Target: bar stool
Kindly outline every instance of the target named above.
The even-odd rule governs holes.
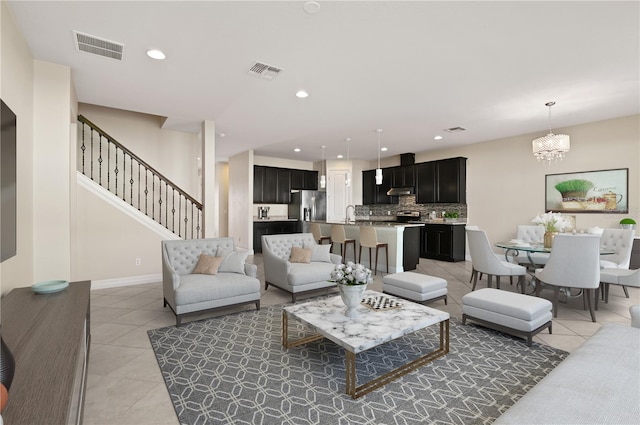
[[[347,239],[346,236],[345,230],[343,225],[333,224],[331,227],[331,251],[333,248],[333,244],[336,243],[340,244],[340,253],[343,258],[343,262],[346,263],[346,257],[347,251],[349,244],[353,244],[354,261],[356,261],[356,254],[355,250],[356,244],[355,239]],[[344,255],[343,252],[343,245],[344,247]]]
[[[311,223],[310,225],[310,229],[312,233],[314,238],[318,244],[323,244],[325,240],[329,241],[330,244],[331,242],[331,236],[323,236],[322,233],[320,226],[318,223]]]
[[[384,243],[378,242],[377,237],[377,233],[375,227],[369,226],[360,226],[360,238],[359,261],[361,261],[362,249],[363,246],[369,248],[369,263],[371,266],[371,252],[372,248],[376,249],[375,263],[374,270],[374,275],[377,274],[378,255],[378,251],[381,247],[385,249],[386,259],[386,272],[389,273],[388,264],[388,244]]]

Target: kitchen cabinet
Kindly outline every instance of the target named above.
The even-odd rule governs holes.
[[[464,261],[465,257],[465,225],[437,224],[426,224],[422,231],[420,242],[420,256],[424,258],[454,262],[457,261]]]
[[[400,188],[401,187],[415,187],[415,165],[409,165],[405,166],[392,167],[392,187]]]
[[[362,189],[363,197],[363,205],[382,204],[399,204],[398,196],[391,196],[387,195],[387,191],[392,187],[393,181],[393,168],[382,169],[383,181],[381,185],[375,185],[375,170],[371,170],[363,171],[363,191]]]
[[[300,233],[302,230],[300,221],[265,221],[253,222],[253,248],[255,253],[262,253],[262,246],[261,237],[262,235],[281,234]]]
[[[318,171],[317,171],[290,169],[291,185],[291,190],[318,190]]]
[[[291,170],[282,168],[262,166],[254,166],[254,187],[253,202],[259,204],[287,204],[290,202],[291,182]]]
[[[458,157],[448,159],[417,164],[415,165],[416,188],[416,203],[466,203],[466,158]]]

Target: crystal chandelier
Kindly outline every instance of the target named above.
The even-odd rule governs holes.
[[[563,134],[553,134],[551,127],[551,108],[556,103],[552,101],[545,104],[549,109],[549,134],[535,139],[532,142],[533,155],[539,160],[548,161],[549,163],[553,160],[562,159],[565,153],[570,150],[570,136]]]
[[[381,171],[380,164],[380,149],[381,149],[380,145],[381,133],[384,131],[381,129],[377,129],[376,131],[378,134],[378,165],[375,174],[375,179],[376,185],[381,185],[383,180],[382,169]]]

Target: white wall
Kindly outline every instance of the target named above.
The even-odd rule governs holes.
[[[13,288],[28,286],[34,283],[33,272],[33,211],[33,107],[33,92],[34,64],[29,48],[15,24],[12,14],[5,1],[0,1],[0,96],[17,116],[17,255],[0,264],[0,293],[4,294]]]
[[[157,116],[81,103],[79,103],[79,114],[83,115],[142,159],[184,190],[191,196],[201,202],[200,179],[198,172],[198,162],[197,158],[201,156],[201,144],[200,135],[191,133],[162,129],[161,126],[164,118]]]
[[[531,152],[531,140],[543,134],[530,134],[443,150],[416,153],[416,162],[421,162],[458,156],[467,157],[467,190],[468,222],[485,229],[491,241],[507,240],[514,237],[517,224],[528,224],[538,214],[545,211],[545,174],[551,174],[621,168],[629,168],[629,214],[606,214],[590,213],[576,214],[576,228],[583,229],[595,226],[603,227],[617,227],[620,219],[627,216],[640,220],[640,130],[640,115],[631,116],[553,130],[571,136],[571,150],[563,160],[549,167],[536,161]]]

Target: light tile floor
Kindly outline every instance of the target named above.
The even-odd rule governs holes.
[[[168,308],[163,308],[162,283],[148,284],[91,291],[91,331],[92,339],[85,406],[84,423],[88,425],[146,425],[179,424],[164,383],[147,335],[146,330],[175,325],[175,317]],[[582,300],[577,298],[559,306],[558,318],[554,319],[552,336],[544,331],[534,338],[538,342],[570,352],[577,348],[605,322],[630,323],[629,306],[640,303],[640,290],[630,288],[630,299],[625,298],[621,288],[611,286],[609,304],[600,303],[596,323],[591,322],[589,312],[582,309]],[[469,283],[471,263],[467,262],[452,263],[422,259],[416,271],[445,278],[448,282],[448,306],[439,301],[429,305],[435,308],[447,311],[454,317],[461,318],[461,298],[472,289]],[[291,299],[288,294],[271,286],[267,291],[262,290],[261,306],[289,303]],[[255,308],[248,306],[235,307],[187,319],[192,320]],[[264,289],[264,278],[261,255],[256,255],[253,260],[258,266],[258,275]],[[381,290],[382,276],[380,271],[370,289]],[[502,283],[502,289],[516,291],[507,283]],[[486,279],[482,279],[477,288],[486,287]],[[543,291],[542,296],[550,297],[552,291]]]

